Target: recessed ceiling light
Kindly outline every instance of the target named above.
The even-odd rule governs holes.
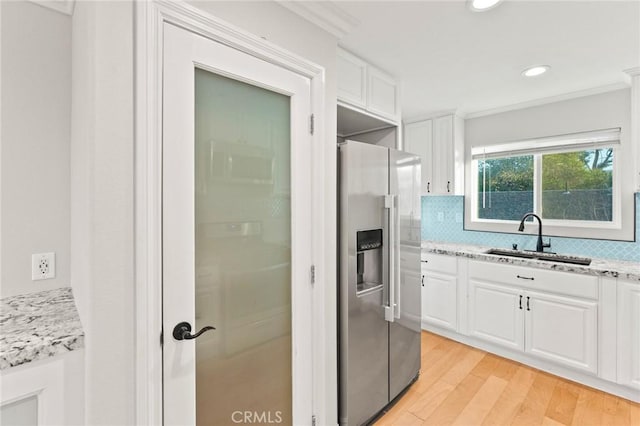
[[[475,12],[479,12],[488,10],[498,5],[502,0],[468,0],[468,4],[470,9]]]
[[[546,72],[550,69],[550,66],[546,65],[536,65],[538,66],[533,66],[526,69],[522,72],[522,75],[528,77],[533,77],[538,76],[545,73]]]

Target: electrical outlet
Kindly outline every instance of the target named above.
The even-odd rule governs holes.
[[[51,252],[52,253],[48,253],[32,254],[32,280],[42,280],[55,278],[55,253]]]
[[[444,220],[444,212],[438,212],[437,214],[437,218],[438,222],[443,222]]]

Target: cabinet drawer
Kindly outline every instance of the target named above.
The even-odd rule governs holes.
[[[483,280],[487,282],[493,282],[561,294],[592,299],[598,299],[598,278],[594,276],[554,271],[510,265],[506,265],[479,261],[469,261],[469,277]]]
[[[421,257],[422,263],[422,269],[428,271],[433,271],[456,275],[457,271],[457,260],[455,256],[440,255],[428,253],[423,253]]]

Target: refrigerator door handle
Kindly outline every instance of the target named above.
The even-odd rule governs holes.
[[[400,319],[401,311],[401,294],[400,290],[401,284],[401,269],[402,261],[400,251],[400,240],[397,236],[401,235],[398,211],[398,195],[395,195],[394,210],[394,219],[395,221],[393,226],[394,232],[394,236],[393,245],[391,249],[394,250],[394,258],[397,266],[394,269],[394,283],[393,287],[394,295],[394,315],[395,319]]]
[[[389,266],[388,271],[388,280],[389,284],[388,289],[388,295],[389,299],[388,304],[385,308],[385,320],[389,322],[394,322],[395,316],[395,279],[396,261],[395,257],[396,253],[396,230],[395,226],[396,220],[396,214],[395,205],[396,195],[392,194],[385,195],[385,209],[388,209],[389,214],[388,233],[388,240],[387,249]]]

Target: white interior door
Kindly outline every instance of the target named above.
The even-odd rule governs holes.
[[[305,424],[310,422],[312,409],[311,292],[309,269],[311,262],[311,165],[308,123],[310,112],[310,80],[257,57],[164,23],[163,78],[163,371],[164,424],[171,425],[253,423]],[[182,322],[193,328],[190,333],[174,332]],[[216,327],[193,339],[187,339],[206,326]]]

